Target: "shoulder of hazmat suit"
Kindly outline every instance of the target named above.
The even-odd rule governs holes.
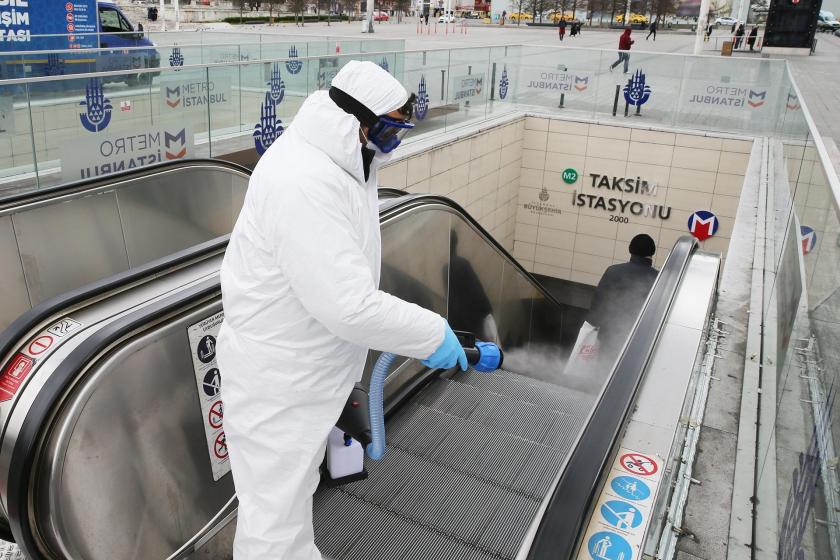
[[[312,501],[328,432],[336,421],[355,381],[360,380],[369,347],[422,359],[433,353],[443,340],[445,321],[439,315],[379,291],[380,243],[376,175],[373,169],[367,182],[364,177],[358,120],[335,105],[325,90],[307,97],[288,130],[268,149],[255,168],[222,265],[221,278],[225,319],[219,336],[218,357],[223,382],[224,428],[240,508],[233,555],[236,560],[321,559],[313,540]],[[336,76],[332,83],[380,115],[396,110],[407,101],[407,92],[393,77],[373,63],[349,62]]]

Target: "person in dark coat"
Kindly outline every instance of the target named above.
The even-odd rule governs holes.
[[[649,28],[649,33],[645,40],[648,40],[652,34],[654,42],[656,40],[656,36],[658,24],[658,19],[657,17],[651,24]]]
[[[738,50],[741,46],[745,33],[745,29],[744,24],[740,24],[737,29],[735,36],[735,40],[734,49]]]
[[[599,363],[610,364],[616,358],[629,334],[658,275],[658,271],[653,266],[652,258],[655,253],[656,247],[654,240],[647,234],[639,234],[632,239],[629,246],[630,262],[610,266],[606,269],[595,291],[590,309],[586,321],[599,329],[597,341],[599,358]]]
[[[748,42],[750,51],[754,51],[754,46],[757,40],[758,26],[754,26],[751,30],[747,42]]]
[[[609,67],[611,71],[617,66],[623,62],[624,66],[623,72],[626,74],[628,72],[629,62],[629,51],[634,41],[630,38],[631,32],[631,27],[628,25],[621,36],[619,42],[619,55],[617,60]]]
[[[567,24],[567,23],[563,17],[562,16],[559,22],[559,37],[560,41],[563,41],[565,35]]]

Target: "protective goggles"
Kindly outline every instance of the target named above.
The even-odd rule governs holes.
[[[416,126],[409,121],[413,114],[413,109],[416,96],[412,93],[407,102],[397,110],[405,119],[399,119],[388,116],[378,116],[360,102],[345,92],[333,86],[329,91],[329,96],[341,109],[357,118],[360,123],[368,127],[367,138],[384,153],[388,153],[394,150],[400,143],[407,132]]]

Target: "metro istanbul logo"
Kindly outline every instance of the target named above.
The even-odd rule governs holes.
[[[80,113],[80,120],[83,127],[90,132],[99,132],[105,129],[109,124],[111,119],[112,107],[111,101],[105,97],[102,81],[96,78],[91,78],[87,83],[85,100],[81,101],[80,105],[86,107],[86,113]]]
[[[281,120],[277,117],[276,108],[276,104],[272,98],[271,92],[267,92],[264,101],[261,106],[261,118],[260,122],[256,124],[253,134],[256,150],[261,157],[265,152],[284,131]]]
[[[588,88],[588,83],[589,79],[588,75],[584,77],[576,76],[574,78],[574,87],[578,92],[582,92]]]
[[[747,102],[749,106],[753,108],[757,108],[765,104],[766,99],[767,91],[762,91],[758,92],[751,89],[750,88]]]
[[[419,84],[417,94],[417,98],[415,104],[415,115],[419,121],[426,118],[429,107],[429,97],[427,93],[427,88],[424,74],[422,74]]]
[[[813,228],[809,226],[800,226],[800,237],[803,255],[807,255],[815,248],[817,241],[817,235]]]
[[[174,108],[178,107],[181,103],[181,89],[180,85],[172,88],[165,86],[165,102],[170,108]]]
[[[789,93],[787,97],[786,108],[793,111],[799,109],[800,105],[797,97],[794,93]]]
[[[171,67],[179,67],[183,66],[185,60],[180,48],[181,47],[173,47],[172,51],[169,57],[169,62]]]
[[[509,80],[505,64],[499,83],[499,93],[500,99],[504,100],[507,96],[508,91],[509,87]]]
[[[186,129],[182,129],[174,134],[164,131],[164,154],[166,159],[169,160],[181,159],[185,157],[187,153],[187,146]]]
[[[646,75],[638,68],[632,77],[624,87],[623,92],[625,100],[628,104],[639,107],[648,101],[652,92],[650,86],[646,84]]]
[[[281,103],[285,94],[285,84],[282,79],[280,72],[280,67],[278,63],[275,63],[272,70],[270,80],[267,84],[269,87],[268,93],[275,104]]]
[[[719,228],[719,220],[712,212],[704,210],[698,210],[689,216],[688,223],[688,231],[701,242],[715,235]]]
[[[290,74],[294,75],[298,74],[302,70],[303,62],[299,60],[288,60],[285,64],[287,70]],[[288,56],[290,59],[294,59],[298,58],[298,51],[294,45],[289,48]]]

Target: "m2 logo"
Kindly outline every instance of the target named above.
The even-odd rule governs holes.
[[[584,77],[576,76],[574,78],[574,87],[578,92],[582,92],[588,88],[588,83],[589,79],[588,75]]]
[[[165,86],[165,102],[170,108],[174,108],[178,107],[181,103],[181,87],[179,86],[172,88]]]
[[[91,78],[86,87],[86,92],[85,99],[79,104],[86,108],[86,113],[80,113],[80,120],[83,127],[90,132],[99,132],[105,129],[109,125],[113,108],[110,100],[105,97],[102,81],[96,78]]]
[[[181,159],[186,156],[187,150],[187,146],[186,129],[182,129],[174,134],[164,131],[164,137],[165,159],[170,160]]]
[[[758,92],[750,89],[747,102],[749,106],[753,108],[757,108],[765,104],[766,99],[767,91],[762,91]]]
[[[290,74],[294,75],[298,74],[302,70],[303,62],[299,60],[288,60],[285,64],[287,70]],[[294,59],[298,58],[298,51],[294,45],[290,47],[288,55],[290,59]]]

